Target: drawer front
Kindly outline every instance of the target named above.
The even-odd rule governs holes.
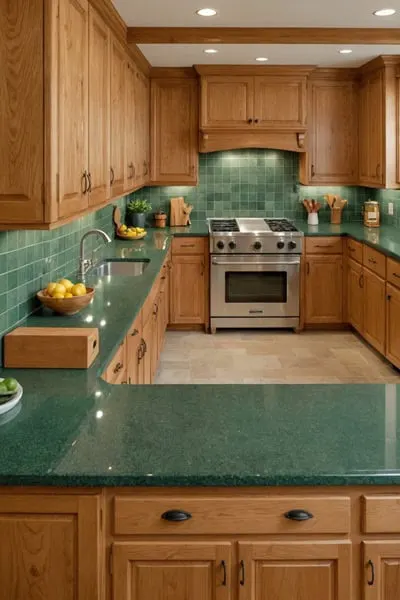
[[[363,248],[363,263],[365,267],[366,267],[384,279],[386,276],[386,258],[383,254],[368,246],[364,245]]]
[[[342,254],[343,250],[343,242],[342,238],[338,237],[306,237],[305,240],[306,254]]]
[[[360,263],[362,263],[363,259],[363,245],[359,242],[355,240],[349,239],[347,239],[347,249],[348,257]]]
[[[388,258],[387,261],[387,282],[390,283],[395,286],[400,288],[400,262]]]
[[[193,255],[204,254],[205,248],[206,238],[194,238],[184,237],[182,238],[174,238],[172,244],[172,254]]]
[[[126,374],[126,349],[125,342],[123,342],[115,354],[112,360],[108,366],[104,377],[107,382],[116,384],[118,383],[122,383]]]
[[[350,501],[349,497],[320,498],[299,496],[295,497],[247,498],[221,498],[201,497],[193,498],[171,497],[150,497],[134,498],[127,496],[115,496],[114,501],[114,534],[119,535],[156,534],[174,534],[178,535],[193,534],[312,534],[331,533],[344,534],[350,532]],[[189,519],[182,521],[170,521],[161,516],[170,511],[183,511],[191,515]],[[284,516],[286,512],[298,510],[306,511],[313,516],[307,520],[297,521]]]
[[[367,496],[363,497],[363,529],[364,533],[400,533],[400,495],[394,495],[392,496]]]

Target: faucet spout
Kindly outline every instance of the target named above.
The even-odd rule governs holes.
[[[108,234],[102,230],[98,229],[91,229],[85,233],[82,237],[80,244],[80,251],[79,274],[82,278],[92,265],[92,260],[85,257],[85,241],[88,237],[92,235],[96,235],[100,236],[105,243],[111,243],[112,240]]]

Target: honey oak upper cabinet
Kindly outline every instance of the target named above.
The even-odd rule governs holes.
[[[90,186],[89,205],[98,205],[107,202],[110,198],[110,32],[103,20],[93,8],[89,6],[89,180]]]
[[[136,83],[136,69],[133,61],[127,60],[126,63],[126,110],[125,137],[125,152],[126,166],[125,191],[130,191],[135,187],[136,177],[136,99],[135,95]]]
[[[0,536],[2,548],[0,559],[1,598],[13,600],[30,600],[36,598],[51,600],[98,600],[101,596],[101,573],[100,510],[98,496],[26,494],[10,495],[0,495]]]
[[[128,542],[115,543],[112,548],[113,564],[113,598],[120,600],[149,600],[149,598],[165,598],[171,594],[175,600],[229,600],[231,580],[231,544],[227,542],[215,542],[208,540],[204,542],[187,541],[183,542],[159,541]]]
[[[136,143],[135,153],[136,157],[135,164],[136,169],[135,178],[135,186],[141,186],[146,184],[150,177],[150,85],[148,77],[137,68],[135,80],[135,121]]]
[[[31,225],[40,224],[45,219],[43,182],[44,174],[44,139],[43,135],[44,121],[43,99],[44,81],[44,0],[19,1],[13,2],[2,2],[0,13],[0,46],[1,66],[0,89],[0,224],[6,227],[24,222]]]
[[[304,131],[306,127],[307,108],[306,104],[307,76],[310,69],[279,67],[196,67],[201,76],[200,121],[200,130],[223,129],[295,131]]]
[[[312,600],[349,600],[352,596],[350,591],[352,584],[351,555],[351,545],[349,541],[338,542],[314,541],[299,542],[291,541],[286,542],[276,541],[271,542],[239,542],[239,600],[290,600],[294,598]]]
[[[89,71],[88,66],[89,32],[89,6],[87,0],[61,0],[59,6],[59,79],[60,83],[58,109],[59,136],[58,147],[58,162],[59,192],[58,197],[59,217],[66,217],[85,210],[88,205],[89,182],[88,177],[88,108]]]
[[[159,185],[196,185],[198,177],[198,137],[197,80],[193,78],[182,79],[174,78],[152,79],[151,89],[151,183]]]
[[[359,183],[368,187],[383,188],[392,188],[399,187],[396,163],[398,144],[396,125],[397,112],[396,69],[400,59],[394,56],[382,56],[361,67],[361,75],[359,104],[360,108],[359,123]]]
[[[343,74],[338,73],[336,69],[323,70],[319,75],[322,79],[312,79],[309,84],[308,153],[301,155],[300,181],[304,184],[356,184],[358,176],[358,119],[358,91],[354,71],[350,72],[347,79],[343,79]]]
[[[126,116],[126,61],[127,59],[125,50],[118,40],[112,35],[111,42],[111,159],[110,174],[111,192],[113,197],[124,194],[125,188],[126,166],[125,147],[125,128],[127,127]]]

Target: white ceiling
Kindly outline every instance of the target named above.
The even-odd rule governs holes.
[[[332,45],[235,45],[228,44],[215,45],[154,44],[155,45],[138,45],[152,66],[167,67],[178,67],[191,66],[195,64],[205,64],[210,65],[217,64],[254,65],[261,64],[255,61],[255,57],[268,57],[268,62],[262,64],[267,65],[275,64],[280,65],[316,65],[322,67],[357,67],[382,54],[400,54],[400,46],[345,46],[353,49],[353,53],[349,55],[340,55],[337,50],[342,46]],[[211,55],[203,53],[203,49],[211,47],[220,51],[216,54]]]
[[[397,0],[141,0],[112,0],[128,26],[158,26],[162,27],[205,26],[273,27],[400,27],[400,8]],[[377,18],[372,15],[373,11],[382,8],[397,8],[398,12],[392,17]],[[218,15],[210,18],[199,17],[195,14],[196,10],[203,7],[212,7],[218,11]]]

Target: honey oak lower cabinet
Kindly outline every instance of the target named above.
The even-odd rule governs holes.
[[[364,320],[363,337],[377,350],[384,355],[385,352],[386,322],[386,297],[385,280],[380,277],[368,269],[364,268],[363,273],[364,301],[363,305],[364,315]]]
[[[386,291],[386,356],[391,363],[400,369],[400,289],[396,289],[394,286],[387,284]]]
[[[142,343],[142,312],[135,320],[128,333],[126,340],[127,366],[127,384],[137,384],[142,383],[141,371],[140,367],[141,359],[141,354],[143,350]]]
[[[364,600],[398,600],[400,587],[400,540],[382,540],[380,541],[371,541],[363,543],[363,578]]]
[[[339,324],[343,322],[343,259],[342,255],[306,255],[305,308],[305,324]]]
[[[278,541],[265,542],[260,540],[252,542],[239,542],[239,600],[315,600],[351,600],[351,543],[347,541],[290,541],[286,542]]]
[[[229,600],[231,584],[231,543],[208,540],[203,542],[188,541],[180,542],[161,541],[119,542],[114,544],[112,548],[113,600],[148,600],[152,599],[165,600],[169,598],[176,600]]]
[[[101,577],[102,551],[100,525],[100,502],[98,496],[20,494],[12,495],[0,495],[0,538],[1,542],[0,563],[0,600],[7,600],[76,600],[99,600],[101,596]]]
[[[362,335],[364,328],[364,299],[363,276],[363,266],[350,258],[347,264],[347,315],[349,324],[353,326]]]

